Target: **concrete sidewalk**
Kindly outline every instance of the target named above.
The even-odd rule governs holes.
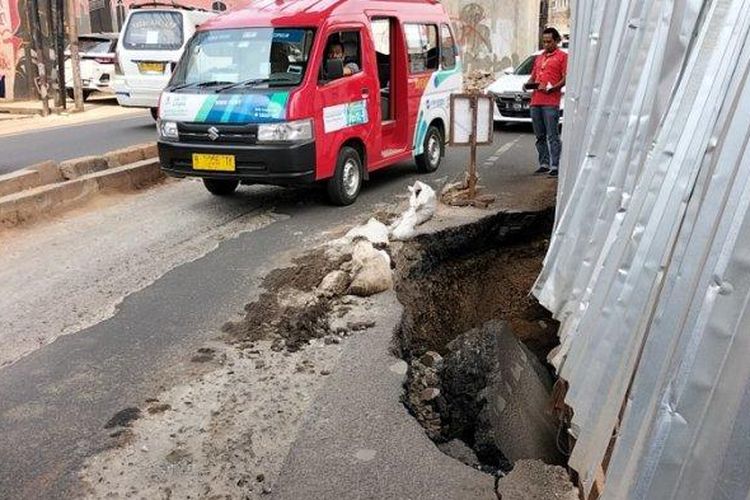
[[[119,106],[114,97],[104,96],[94,96],[84,104],[84,111],[80,113],[73,112],[73,102],[69,100],[67,111],[57,114],[53,113],[46,117],[36,114],[31,114],[30,111],[41,111],[41,101],[20,101],[0,103],[0,137],[21,134],[27,132],[87,123],[119,117],[141,116],[148,116],[149,110],[137,108],[124,108]],[[7,109],[11,112],[1,112]]]
[[[281,471],[271,498],[280,500],[371,499],[466,499],[489,500],[495,498],[493,477],[480,472],[442,453],[426,435],[423,428],[409,414],[400,400],[406,378],[407,364],[390,353],[393,336],[401,317],[402,308],[394,292],[390,291],[371,298],[367,317],[376,320],[376,326],[365,333],[354,336],[347,342],[339,364],[308,410],[297,438]]]

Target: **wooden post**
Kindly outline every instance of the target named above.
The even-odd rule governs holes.
[[[30,0],[30,18],[33,43],[37,61],[37,67],[39,78],[38,90],[42,105],[42,116],[49,116],[48,85],[46,65],[47,55],[41,30],[41,23],[38,0]]]
[[[68,37],[70,48],[70,56],[72,71],[73,89],[75,105],[74,108],[76,112],[84,111],[82,85],[80,71],[80,58],[78,40],[78,28],[76,10],[76,0],[67,0],[68,13]]]
[[[470,146],[470,159],[464,181],[459,185],[453,185],[442,194],[441,198],[444,203],[456,206],[488,207],[496,198],[491,195],[478,195],[477,146],[491,144],[493,139],[492,135],[480,141],[478,137],[480,100],[486,97],[477,92],[471,92],[463,94],[453,94],[450,98],[450,118],[449,145]],[[471,114],[469,130],[464,133],[463,124],[458,140],[456,136],[457,118],[456,103],[461,100],[463,118],[467,111]],[[490,112],[488,116],[490,135],[492,130],[492,114],[490,105]],[[469,106],[467,110],[462,106]]]
[[[477,139],[478,125],[477,121],[478,109],[478,99],[476,93],[472,93],[470,100],[470,104],[472,115],[472,122],[470,138],[470,153],[469,176],[468,181],[469,199],[473,201],[476,197],[477,175],[476,167],[477,145]]]
[[[24,55],[24,68],[27,77],[26,82],[27,86],[26,90],[29,98],[33,98],[39,93],[35,83],[36,77],[36,68],[33,62],[34,57],[33,26],[30,13],[31,9],[30,3],[27,2],[26,6],[23,10],[23,18],[25,25],[25,31],[30,43],[23,43]]]

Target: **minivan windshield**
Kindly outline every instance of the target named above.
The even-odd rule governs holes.
[[[190,88],[201,88],[214,91],[260,87],[296,86],[301,83],[308,65],[314,34],[312,29],[282,28],[245,28],[202,31],[197,33],[189,43],[169,85],[173,91]]]
[[[183,45],[183,20],[179,12],[154,11],[139,11],[131,15],[126,28],[123,39],[123,44],[126,49],[137,50],[177,50]]]

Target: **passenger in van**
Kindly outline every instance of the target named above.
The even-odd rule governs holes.
[[[329,45],[328,50],[328,60],[338,60],[345,61],[345,56],[343,44],[339,42],[334,42]],[[360,72],[359,66],[355,62],[352,61],[348,62],[344,62],[344,76],[349,76],[356,73]]]

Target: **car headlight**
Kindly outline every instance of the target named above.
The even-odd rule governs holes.
[[[290,122],[263,124],[259,125],[257,138],[258,142],[295,142],[313,140],[313,122],[309,119]]]
[[[174,141],[179,140],[179,135],[178,130],[177,123],[172,121],[159,121],[158,129],[160,138],[166,140]]]

